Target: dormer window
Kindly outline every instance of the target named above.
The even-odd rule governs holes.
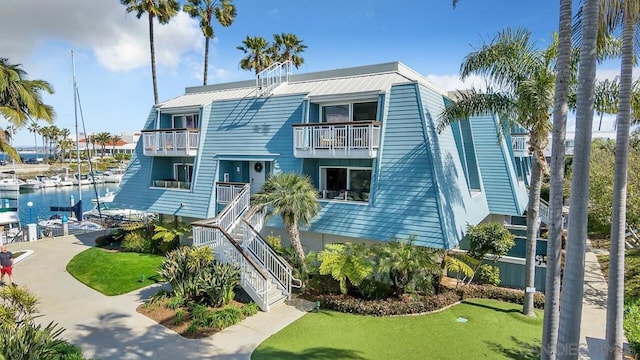
[[[196,113],[192,114],[187,114],[173,115],[172,120],[173,124],[173,128],[178,129],[198,129],[199,125],[199,114]]]
[[[323,105],[321,112],[321,122],[330,123],[336,123],[356,121],[374,121],[377,117],[377,101],[370,102],[364,102],[329,105]]]

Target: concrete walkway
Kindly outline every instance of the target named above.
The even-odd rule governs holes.
[[[21,286],[25,286],[40,298],[41,322],[46,323],[53,321],[66,329],[62,336],[72,343],[81,346],[86,357],[105,360],[110,359],[249,359],[252,352],[261,342],[302,316],[310,309],[308,304],[301,302],[296,305],[283,305],[268,313],[260,313],[205,339],[186,339],[136,312],[136,308],[157,291],[160,284],[122,295],[109,297],[87,287],[73,278],[65,269],[66,265],[73,256],[91,246],[96,235],[88,234],[40,240],[36,242],[9,244],[9,251],[34,250],[33,254],[15,266],[14,280]]]
[[[585,274],[581,329],[580,358],[598,360],[605,359],[606,347],[605,337],[606,333],[606,313],[608,286],[598,261],[596,252],[601,253],[608,253],[605,251],[592,248],[588,241],[585,259]],[[627,343],[624,348],[628,348]]]

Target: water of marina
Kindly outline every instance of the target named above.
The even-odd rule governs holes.
[[[22,224],[32,223],[42,219],[48,219],[53,215],[70,215],[63,213],[49,211],[51,206],[71,206],[73,196],[73,203],[77,202],[80,197],[78,186],[66,186],[64,187],[57,187],[34,190],[27,192],[23,190],[20,192],[18,204],[19,210],[19,216]],[[93,185],[83,185],[80,190],[82,193],[83,212],[93,209],[94,205],[90,200],[96,198]],[[107,190],[116,191],[119,184],[96,184],[96,188],[99,196],[104,196]],[[27,206],[27,202],[32,202],[32,207]]]

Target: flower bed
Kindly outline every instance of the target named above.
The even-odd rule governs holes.
[[[327,294],[317,295],[314,301],[319,301],[322,308],[348,313],[376,316],[386,316],[416,314],[437,311],[464,300],[474,298],[481,298],[498,300],[522,305],[524,297],[524,291],[485,285],[468,285],[458,289],[446,290],[440,294],[431,296],[409,295],[398,298],[391,298],[379,300],[365,300],[349,295]],[[544,295],[537,292],[534,296],[534,306],[539,309],[544,308]]]

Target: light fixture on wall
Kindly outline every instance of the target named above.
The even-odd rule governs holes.
[[[236,169],[237,174],[240,175],[241,175],[241,167],[239,166],[237,166]]]

